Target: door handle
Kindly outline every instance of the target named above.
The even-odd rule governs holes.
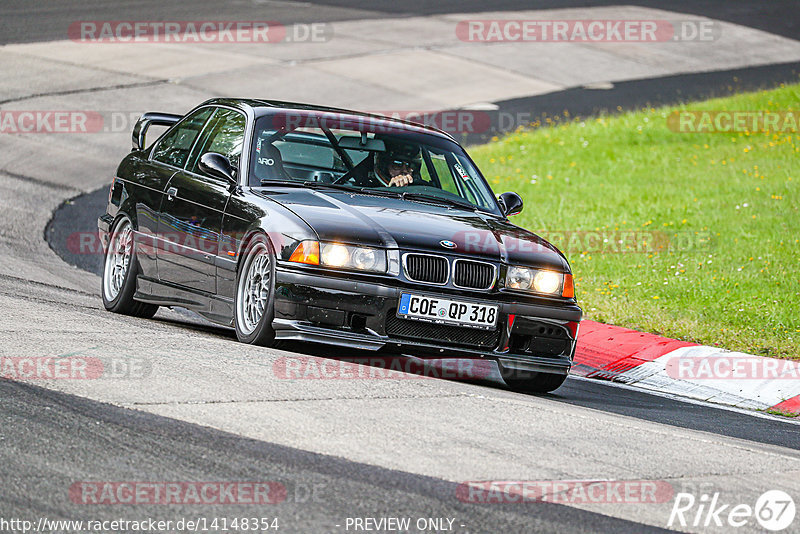
[[[176,196],[178,192],[177,188],[173,187],[171,187],[167,190],[168,200],[172,201],[174,196]]]

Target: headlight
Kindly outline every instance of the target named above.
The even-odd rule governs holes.
[[[385,251],[377,249],[347,245],[336,243],[323,243],[321,246],[320,265],[340,269],[350,269],[355,270],[386,273],[387,264]]]
[[[352,266],[360,270],[374,270],[379,262],[379,254],[377,250],[366,248],[357,248],[352,251],[351,257],[350,255]]]
[[[319,243],[315,241],[302,241],[296,248],[288,261],[313,265],[320,265],[332,268],[366,271],[383,273],[387,273],[387,258],[386,251],[367,247],[362,247],[332,243]]]
[[[525,268],[511,266],[508,270],[506,286],[513,289],[528,290],[531,288],[534,274],[533,270]]]
[[[344,245],[336,244],[325,244],[322,248],[322,254],[321,259],[323,264],[328,266],[340,268],[346,266],[350,259],[350,251]]]
[[[543,293],[555,293],[560,290],[562,282],[562,274],[551,271],[538,271],[534,277],[533,284],[534,290]]]
[[[506,287],[511,289],[541,293],[546,294],[559,294],[562,290],[564,275],[556,271],[534,269],[523,267],[513,266],[509,266],[506,279]]]

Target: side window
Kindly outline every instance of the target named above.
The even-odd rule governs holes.
[[[431,161],[441,184],[442,189],[457,195],[460,195],[458,189],[444,155],[438,154],[431,152],[430,155]]]
[[[156,161],[180,168],[185,164],[192,146],[212,111],[211,108],[203,108],[190,115],[164,136],[158,143],[153,152],[152,159]]]
[[[199,173],[199,161],[201,156],[206,153],[213,152],[219,153],[227,157],[235,168],[239,169],[246,124],[246,118],[242,113],[233,110],[218,108],[194,149],[186,169],[192,172]]]

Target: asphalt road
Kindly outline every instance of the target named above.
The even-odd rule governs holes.
[[[0,7],[0,44],[64,39],[70,22],[85,20],[275,20],[284,23],[326,21],[477,12],[540,9],[556,9],[621,5],[615,0],[497,0],[490,4],[477,0],[451,0],[435,2],[416,0],[400,2],[392,0],[317,0],[312,2],[280,0],[195,0],[189,4],[151,0],[140,0],[136,2],[97,0],[49,0],[32,3],[26,0],[5,0]],[[668,2],[656,0],[630,0],[623,4],[664,9],[689,14],[700,15],[761,29],[795,39],[800,33],[797,14],[797,3],[793,0],[774,0],[767,2],[733,2],[721,0],[675,0]]]
[[[0,475],[5,483],[0,491],[2,515],[38,521],[38,517],[97,520],[150,517],[155,519],[261,517],[278,518],[281,532],[344,533],[347,517],[420,517],[453,518],[454,532],[592,532],[647,533],[665,530],[553,503],[508,504],[504,505],[466,503],[457,499],[457,483],[410,474],[245,438],[203,427],[99,403],[21,383],[0,381],[0,410],[3,427],[0,451]],[[277,482],[286,488],[285,501],[270,505],[136,505],[135,514],[126,506],[102,505],[89,508],[70,499],[69,488],[78,481],[226,481]]]
[[[556,392],[544,397],[554,401],[670,425],[800,450],[800,425],[791,424],[780,418],[756,419],[746,414],[654,395],[639,390],[609,386],[602,382],[575,379],[571,379]],[[81,253],[79,235],[92,235],[96,230],[96,214],[104,212],[108,191],[104,188],[90,194],[82,195],[63,204],[55,213],[46,230],[48,243],[65,261],[82,269],[100,275],[102,271],[102,256],[90,243]],[[296,344],[290,348],[297,353],[324,357],[329,351],[323,346]],[[235,344],[234,331],[216,327],[208,327],[211,331]],[[498,382],[484,384],[488,387],[498,388],[503,386]],[[198,318],[191,323],[207,324]],[[193,316],[186,311],[187,322]],[[365,360],[371,353],[362,353]]]
[[[347,517],[448,517],[456,520],[454,532],[647,532],[666,525],[672,502],[641,505],[612,503],[475,505],[454,498],[459,482],[466,480],[652,480],[666,482],[676,491],[712,488],[730,502],[751,502],[769,488],[800,494],[800,443],[797,422],[685,402],[599,382],[571,379],[554,394],[535,396],[506,391],[499,382],[473,383],[403,377],[397,380],[283,380],[273,371],[282,358],[331,356],[329,347],[295,345],[282,352],[237,344],[229,330],[209,326],[187,314],[162,309],[154,320],[139,320],[105,313],[98,297],[99,254],[74,254],[82,232],[94,230],[94,220],[104,207],[106,183],[129,144],[129,131],[92,135],[0,135],[0,322],[0,356],[51,357],[68,354],[147,363],[145,375],[93,380],[0,381],[0,518],[112,519],[235,516],[254,513],[279,518],[284,532],[342,532]],[[0,102],[13,100],[21,109],[182,110],[220,91],[218,81],[207,77],[195,57],[165,48],[152,64],[140,53],[125,59],[130,71],[120,74],[117,64],[103,63],[103,54],[119,54],[121,49],[84,51],[89,63],[78,65],[65,49],[15,49],[0,59],[26,77],[0,82]],[[66,25],[73,20],[172,19],[276,19],[282,22],[385,19],[386,29],[408,15],[488,10],[479,2],[320,2],[304,4],[275,1],[170,3],[145,0],[137,2],[69,1],[36,3],[8,1],[0,5],[0,43],[63,40]],[[617,83],[608,92],[576,88],[528,98],[497,100],[500,110],[584,114],[774,85],[796,77],[796,65],[782,65],[772,66]],[[90,506],[72,503],[67,492],[74,482],[90,481],[278,481],[288,489],[286,502],[269,507],[176,505]],[[680,2],[669,5],[673,11],[702,14],[796,38],[798,13],[793,2]],[[201,61],[229,87],[224,61],[249,69],[238,50],[209,50]],[[489,7],[498,10],[583,6],[576,2],[500,2]],[[178,69],[188,64],[185,84],[151,74],[160,59]],[[295,92],[308,81],[301,76],[285,82]],[[358,95],[379,106],[381,91]],[[663,2],[633,3],[665,10]],[[740,532],[758,532],[753,522]]]

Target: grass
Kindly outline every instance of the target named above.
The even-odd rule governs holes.
[[[566,252],[576,278],[577,296],[588,318],[689,341],[769,356],[797,359],[800,336],[800,136],[799,132],[677,133],[668,128],[667,118],[674,109],[779,111],[800,109],[800,84],[671,108],[652,109],[582,120],[564,118],[507,135],[488,144],[471,148],[470,152],[496,191],[517,191],[525,200],[525,209],[513,222],[543,235]]]
[[[795,418],[800,417],[800,413],[790,412],[784,411],[782,410],[768,409],[763,412],[773,415],[776,415],[784,417]]]

